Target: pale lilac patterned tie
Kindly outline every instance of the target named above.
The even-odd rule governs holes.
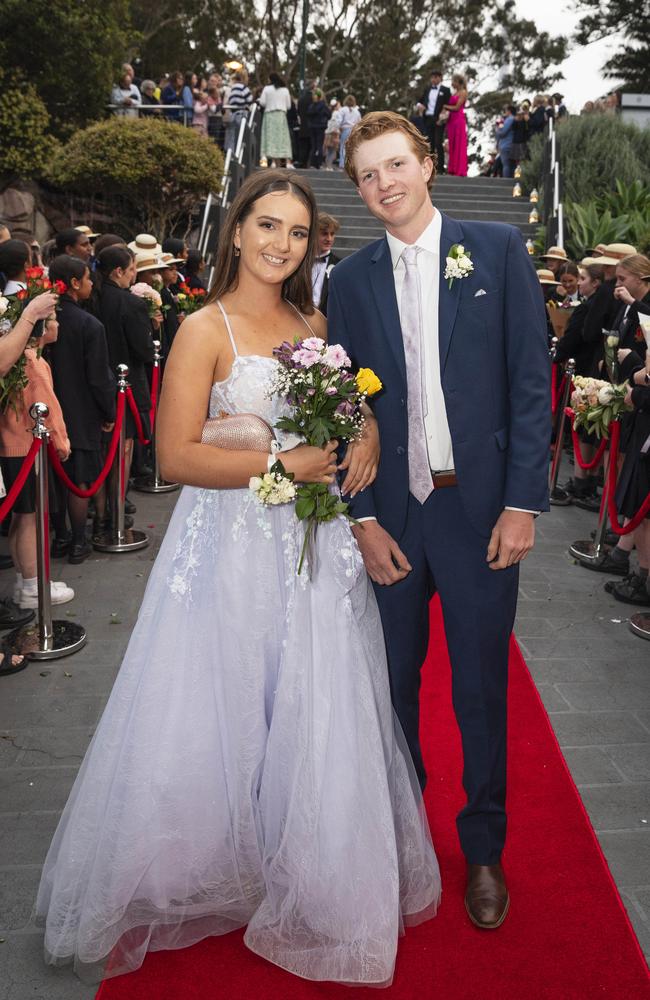
[[[409,488],[412,495],[423,504],[434,489],[429,462],[424,421],[425,409],[424,382],[424,370],[420,284],[417,262],[418,246],[407,246],[401,254],[405,267],[405,273],[401,296],[401,321],[406,367],[408,402],[408,444]]]

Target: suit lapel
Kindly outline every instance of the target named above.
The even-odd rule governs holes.
[[[457,279],[453,282],[450,290],[448,279],[444,278],[447,256],[452,245],[463,242],[463,232],[460,224],[441,213],[440,264],[439,293],[439,349],[441,373],[444,369],[451,342],[459,302],[461,281]]]
[[[383,333],[390,347],[403,379],[406,383],[406,369],[400,319],[396,297],[391,255],[386,238],[383,238],[371,260],[370,269],[370,284],[376,300],[382,323]]]

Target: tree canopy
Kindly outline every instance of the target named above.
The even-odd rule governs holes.
[[[584,13],[575,37],[579,44],[587,44],[596,40],[620,35],[626,40],[621,42],[603,68],[607,77],[623,79],[625,88],[638,93],[650,93],[650,8],[647,3],[633,4],[626,0],[577,0],[577,9]]]
[[[0,65],[34,87],[47,108],[55,133],[65,136],[75,129],[102,116],[117,69],[124,59],[129,36],[129,0],[104,0],[100,3],[87,3],[71,0],[0,0]]]

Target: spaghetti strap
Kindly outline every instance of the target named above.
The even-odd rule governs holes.
[[[217,304],[223,316],[235,358],[238,357],[239,353],[235,341],[231,325],[227,314],[220,300],[217,300]]]
[[[285,299],[288,303],[294,310],[303,322],[307,327],[313,336],[317,336],[316,332],[313,329],[309,323],[297,307],[291,302],[287,299]]]

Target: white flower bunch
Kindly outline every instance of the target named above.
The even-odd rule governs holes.
[[[268,472],[263,475],[252,477],[249,482],[249,488],[255,495],[259,503],[266,506],[286,504],[296,500],[296,489],[291,479],[279,472]]]
[[[615,385],[606,381],[588,377],[576,376],[573,378],[574,390],[571,396],[571,406],[575,415],[573,428],[583,427],[590,433],[594,433],[599,437],[607,437],[612,420],[618,419],[621,413],[628,409],[625,403],[627,385]]]
[[[3,316],[9,306],[9,301],[5,296],[0,296],[0,316]]]
[[[446,266],[444,274],[444,278],[449,281],[449,288],[452,287],[453,280],[465,278],[475,269],[471,259],[471,254],[462,244],[454,244],[450,249],[449,254],[446,258]]]

